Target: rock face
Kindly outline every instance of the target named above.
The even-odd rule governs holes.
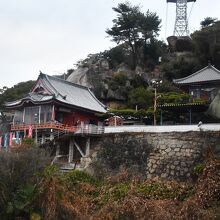
[[[76,70],[71,73],[67,79],[68,81],[85,86],[89,87],[95,94],[98,98],[108,102],[113,100],[118,101],[123,101],[127,100],[128,93],[132,88],[130,81],[136,77],[143,77],[147,82],[148,76],[144,70],[139,66],[135,70],[131,70],[131,69],[128,65],[123,63],[119,64],[116,68],[112,69],[110,64],[108,60],[100,57],[96,55],[91,55],[85,60],[81,62]]]
[[[111,76],[112,72],[109,67],[109,62],[105,59],[101,58],[100,59],[98,55],[94,54],[95,55],[90,55],[89,58],[88,58],[80,63],[77,69],[71,74],[69,76],[67,79],[67,81],[68,81],[85,86],[92,88],[94,88],[96,87],[97,79],[98,77],[99,81],[104,79],[107,77]]]
[[[87,77],[87,73],[89,69],[88,67],[80,67],[72,73],[67,79],[67,81],[69,81],[73,83],[79,84],[81,85],[90,87],[91,86],[88,81]]]
[[[213,117],[220,119],[220,92],[219,90],[217,95],[211,103],[210,105],[207,113]]]

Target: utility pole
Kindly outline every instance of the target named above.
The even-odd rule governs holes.
[[[158,88],[161,83],[162,85],[162,80],[152,80],[151,82],[152,86],[154,89],[154,104],[153,117],[154,115],[153,123],[155,127],[157,124],[156,118],[157,108],[157,99],[161,96],[157,96],[157,86]]]

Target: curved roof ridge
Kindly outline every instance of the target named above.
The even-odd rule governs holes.
[[[182,78],[177,79],[173,79],[174,84],[175,83],[186,79],[191,78],[191,77],[196,75],[205,70],[206,69],[210,68],[210,66],[207,66],[203,68],[202,69],[197,71],[194,73],[192,73],[192,74]]]
[[[177,79],[173,79],[173,82],[179,84],[186,84],[196,82],[209,81],[213,81],[220,80],[220,71],[213,66],[209,64],[209,65],[198,71],[192,74],[182,78]]]
[[[60,94],[54,86],[53,86],[48,78],[48,75],[43,73],[40,73],[40,77],[43,77],[44,80],[44,77],[55,92],[56,97],[59,93]],[[61,96],[62,96],[62,95],[61,94]]]
[[[72,85],[80,88],[88,90],[88,87],[78,84],[68,81],[58,77],[52,76],[45,74],[43,75],[47,75],[46,76],[58,81],[62,82],[66,84]]]
[[[106,105],[105,105],[97,99],[97,98],[92,91],[88,88],[89,93],[90,93],[95,100],[104,108],[106,109],[107,108]]]
[[[20,103],[24,98],[21,99],[20,99],[13,101],[8,101],[4,102],[4,105],[8,105],[13,104],[16,102],[16,103]]]
[[[213,69],[220,74],[220,70],[219,70],[212,65],[211,66],[212,70]]]
[[[45,97],[46,99],[44,100],[48,100],[54,97],[52,96],[54,95],[41,95],[37,94],[37,95],[35,94],[35,96],[37,97],[34,97],[30,94],[34,94],[34,93],[31,92],[29,93],[24,97],[20,99],[14,101],[6,102],[5,101],[4,105],[10,107],[8,106],[14,105],[18,105],[26,101],[37,102],[38,102],[44,99]],[[40,99],[35,98],[38,97]]]

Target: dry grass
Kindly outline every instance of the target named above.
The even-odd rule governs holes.
[[[164,181],[142,180],[129,177],[125,170],[113,177],[110,177],[100,184],[94,183],[86,176],[85,182],[80,174],[80,180],[74,179],[74,185],[71,183],[73,179],[69,178],[68,181],[47,183],[46,187],[47,191],[44,196],[45,200],[42,204],[44,208],[44,219],[56,219],[63,220],[73,219],[108,220],[125,219],[150,220],[173,220],[201,220],[218,219],[219,206],[220,178],[219,174],[220,168],[220,160],[211,160],[207,165],[197,182],[194,186],[172,181]],[[55,194],[60,191],[62,195],[59,199]],[[75,179],[77,177],[74,173]],[[57,189],[57,183],[59,186]]]

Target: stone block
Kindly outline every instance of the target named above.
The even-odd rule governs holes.
[[[168,156],[174,156],[175,154],[175,152],[174,151],[170,151],[168,154]]]
[[[175,172],[172,170],[171,169],[170,175],[174,176]]]
[[[171,165],[170,167],[173,171],[176,167],[174,165]]]
[[[178,166],[176,168],[176,170],[180,171],[178,170],[182,169]]]
[[[161,178],[167,178],[168,176],[168,174],[166,173],[162,173],[161,176]]]
[[[188,173],[187,172],[190,170],[188,168],[184,168],[184,172]]]
[[[169,153],[171,150],[170,146],[169,148],[166,149],[165,152]]]
[[[180,161],[174,161],[174,165],[177,166],[175,165],[179,165]]]

